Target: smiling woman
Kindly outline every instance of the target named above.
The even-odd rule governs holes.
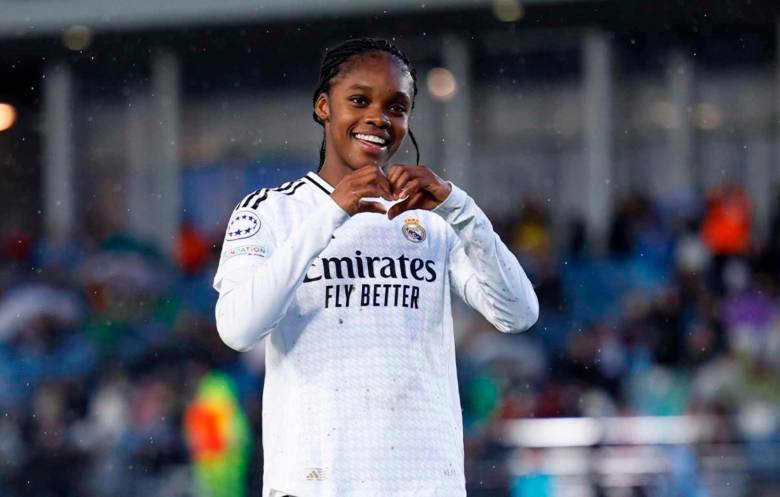
[[[391,137],[365,133],[361,139],[385,146],[384,150],[370,149],[376,155],[384,153],[389,157],[397,150],[407,130],[417,152],[417,163],[419,163],[419,151],[413,134],[408,128],[408,117],[414,106],[414,100],[417,94],[416,71],[402,52],[384,40],[372,39],[361,39],[347,41],[327,52],[322,62],[319,82],[313,96],[314,120],[325,127],[325,137],[322,144],[320,158],[320,169],[324,163],[327,149],[328,123],[332,105],[337,106],[334,110],[338,113],[338,106],[346,100],[357,108],[370,106],[371,98],[375,101],[385,99],[387,102],[377,102],[380,109],[383,105],[390,111],[379,119],[387,119],[387,126],[398,130],[400,134],[395,141],[395,148],[388,154],[387,143]],[[388,94],[377,94],[378,89],[396,89]],[[380,70],[376,74],[371,70]],[[398,118],[391,121],[391,116]]]
[[[357,56],[352,68],[335,78],[328,92],[320,92],[315,103],[315,113],[325,127],[325,162],[329,172],[354,170],[368,163],[383,164],[395,153],[408,130],[409,111],[411,107],[414,83],[407,69],[392,55],[379,52],[374,52]]]
[[[319,170],[277,188],[257,190],[240,201],[229,221],[214,287],[220,294],[216,308],[217,330],[225,343],[236,350],[248,350],[266,336],[266,373],[263,405],[264,497],[366,495],[465,496],[462,423],[456,372],[450,296],[452,290],[504,333],[527,330],[537,319],[539,302],[521,266],[493,230],[489,220],[464,191],[437,176],[427,166],[395,164],[384,170],[409,131],[409,119],[417,89],[414,69],[401,51],[382,39],[349,40],[327,52],[313,100],[314,119],[325,128]]]

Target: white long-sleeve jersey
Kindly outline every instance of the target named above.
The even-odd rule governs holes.
[[[235,350],[248,350],[268,335],[263,403],[264,497],[288,495],[299,497],[465,497],[462,422],[455,366],[455,354],[450,297],[452,289],[503,333],[528,329],[539,316],[536,294],[517,260],[495,234],[488,219],[465,192],[453,185],[450,196],[432,211],[410,210],[390,221],[384,214],[364,213],[350,217],[329,197],[334,188],[312,171],[300,180],[250,194],[241,201],[229,220],[214,287],[220,293],[216,308],[217,329],[223,341]]]

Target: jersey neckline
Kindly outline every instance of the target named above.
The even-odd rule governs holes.
[[[327,195],[329,195],[334,191],[334,187],[329,184],[329,183],[319,176],[316,172],[311,171],[306,174],[305,178],[315,185]]]

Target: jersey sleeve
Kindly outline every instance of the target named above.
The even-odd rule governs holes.
[[[259,209],[239,208],[233,212],[227,228],[220,261],[213,284],[219,295],[215,310],[217,330],[224,343],[235,350],[244,351],[250,349],[274,328],[285,315],[313,259],[328,245],[335,229],[348,219],[348,214],[333,201],[329,200],[302,222],[293,227],[284,239],[273,226],[286,221],[263,203]]]
[[[222,246],[219,263],[213,282],[214,289],[221,293],[225,276],[240,272],[248,271],[257,266],[262,265],[274,250],[277,244],[272,225],[269,221],[273,216],[264,209],[261,210],[239,206],[232,213],[227,226]]]
[[[532,285],[519,262],[494,231],[489,219],[469,196],[461,189],[452,184],[452,190],[448,198],[433,210],[447,221],[453,230],[449,256],[449,271],[451,284],[457,294],[470,306],[479,312],[501,332],[519,332],[528,329],[537,321],[539,312],[538,300]]]

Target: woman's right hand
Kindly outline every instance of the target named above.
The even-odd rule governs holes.
[[[381,197],[389,201],[397,200],[391,192],[389,181],[379,166],[373,164],[369,164],[351,172],[341,179],[330,196],[341,208],[351,216],[364,212],[386,213],[384,206],[378,202],[361,200],[365,197]]]

